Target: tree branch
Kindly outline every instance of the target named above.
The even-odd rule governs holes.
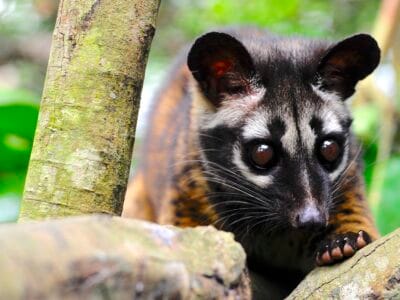
[[[7,299],[168,299],[250,299],[250,287],[245,271],[245,253],[239,244],[234,241],[232,234],[218,231],[212,227],[204,227],[183,229],[170,226],[164,226],[135,220],[104,216],[91,216],[36,223],[5,225],[0,226],[0,248],[2,252],[0,256],[0,285],[1,297]]]
[[[400,295],[400,229],[380,239],[357,252],[354,257],[344,262],[334,266],[318,268],[311,272],[290,295],[287,299],[394,299]]]

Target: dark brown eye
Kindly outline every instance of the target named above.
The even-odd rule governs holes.
[[[340,147],[336,141],[331,139],[326,139],[328,140],[323,141],[320,147],[320,153],[322,157],[326,162],[331,163],[335,162],[339,156],[340,152]]]
[[[258,144],[253,147],[251,151],[250,156],[252,162],[256,167],[261,168],[267,168],[272,161],[273,161],[274,155],[274,151],[273,147],[267,144]]]

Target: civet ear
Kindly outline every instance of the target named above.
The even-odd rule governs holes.
[[[189,52],[187,62],[188,66],[194,77],[197,81],[202,92],[211,103],[218,107],[223,99],[231,96],[250,93],[252,88],[251,79],[254,73],[254,67],[253,62],[248,52],[241,42],[228,34],[216,32],[210,32],[198,38],[193,45]]]
[[[377,66],[380,60],[380,50],[377,43],[374,38],[367,34],[357,34],[339,42],[329,49],[318,65],[317,75],[319,88],[323,90],[335,92],[339,94],[344,100],[354,93],[357,82],[371,73]]]

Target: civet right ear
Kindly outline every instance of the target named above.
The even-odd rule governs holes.
[[[329,49],[318,65],[317,75],[321,89],[336,92],[345,100],[354,93],[355,87],[358,81],[364,78],[372,72],[377,66],[380,60],[380,50],[377,43],[374,38],[367,34],[358,34],[341,41]]]

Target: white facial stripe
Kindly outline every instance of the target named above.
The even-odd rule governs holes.
[[[202,120],[202,124],[201,129],[212,129],[221,125],[224,125],[229,127],[233,127],[237,126],[240,121],[244,119],[246,114],[244,110],[237,109],[233,107],[220,108],[216,113],[206,113]]]
[[[269,137],[270,133],[267,127],[268,123],[268,115],[267,111],[263,110],[259,111],[257,111],[246,123],[243,128],[242,134],[245,139],[264,138]]]
[[[311,85],[312,88],[315,93],[323,100],[328,102],[343,101],[343,100],[336,92],[332,92],[326,91],[321,90],[320,85]]]
[[[306,168],[304,168],[301,172],[301,178],[302,184],[307,195],[306,196],[306,200],[310,202],[311,204],[312,200],[312,196],[310,184],[309,176],[308,172]]]
[[[301,118],[299,122],[300,135],[302,140],[302,144],[307,148],[309,156],[310,155],[312,155],[314,151],[316,136],[315,132],[311,129],[310,122],[313,116],[314,108],[312,107],[304,107],[302,111],[300,113]]]
[[[209,112],[205,113],[205,117],[202,121],[202,129],[211,129],[216,127],[222,125],[230,127],[236,127],[239,123],[244,121],[247,114],[253,110],[259,103],[262,99],[265,93],[265,88],[258,88],[251,94],[244,97],[238,98],[230,98],[223,101],[221,107],[215,112]],[[208,101],[204,97],[201,101]]]
[[[323,122],[323,129],[324,133],[341,132],[343,131],[342,125],[340,123],[338,118],[332,110],[328,109],[324,109],[322,112],[320,117]]]
[[[295,121],[292,117],[287,117],[283,118],[284,122],[285,122],[286,130],[285,134],[282,136],[281,141],[283,148],[288,152],[290,156],[295,156],[297,151],[297,146],[298,136]]]
[[[303,123],[303,126],[300,126],[301,132],[302,141],[303,143],[306,147],[310,156],[313,152],[314,151],[316,136],[314,132],[310,127],[309,124],[305,125]]]
[[[241,155],[241,150],[239,145],[238,144],[234,146],[233,151],[233,162],[237,167],[242,174],[247,180],[255,184],[260,187],[265,188],[272,184],[273,180],[272,176],[268,175],[261,175],[253,174],[248,167],[243,161]]]
[[[311,85],[314,92],[327,104],[324,108],[320,116],[323,121],[323,129],[326,133],[335,132],[339,132],[343,130],[342,126],[339,121],[339,118],[344,119],[349,117],[349,112],[347,107],[342,103],[348,99],[343,99],[335,92],[322,91],[319,84],[315,85]]]

